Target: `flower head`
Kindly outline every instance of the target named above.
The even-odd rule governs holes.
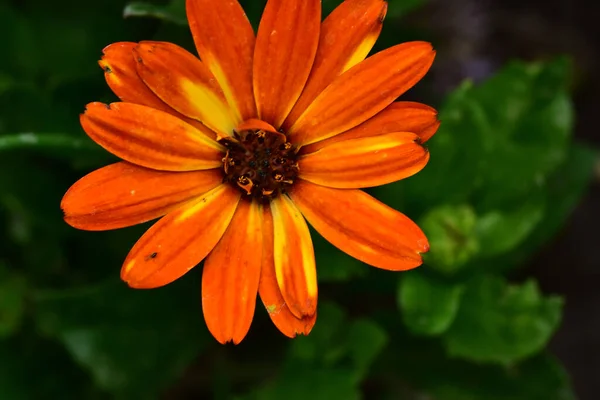
[[[268,0],[256,37],[237,0],[187,0],[187,15],[200,59],[174,44],[162,42],[116,43],[106,47],[100,62],[109,85],[122,102],[109,104],[90,103],[81,117],[82,128],[94,141],[124,161],[96,170],[73,185],[61,201],[66,221],[74,227],[89,230],[106,230],[130,226],[161,217],[135,244],[122,266],[121,277],[133,288],[156,288],[174,281],[204,260],[202,275],[202,305],[207,326],[218,341],[240,343],[250,328],[258,293],[275,325],[286,335],[308,334],[315,323],[317,306],[317,276],[310,233],[305,219],[326,239],[346,253],[374,267],[398,271],[420,266],[422,253],[428,251],[427,238],[410,219],[359,190],[400,180],[418,172],[428,162],[429,154],[422,144],[434,134],[439,124],[434,109],[418,103],[393,101],[422,78],[432,63],[435,54],[430,44],[422,42],[403,43],[366,58],[379,34],[387,6],[384,0],[346,0],[322,22],[320,0]]]

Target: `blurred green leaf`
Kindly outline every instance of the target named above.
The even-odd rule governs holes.
[[[545,206],[543,199],[538,198],[529,199],[519,206],[516,210],[507,212],[503,211],[491,211],[479,217],[477,222],[476,231],[480,247],[479,257],[489,257],[504,253],[512,250],[527,238],[542,220],[544,216]]]
[[[543,215],[530,234],[508,253],[498,254],[494,257],[486,259],[487,268],[502,271],[506,270],[523,263],[534,254],[536,250],[550,239],[555,236],[579,202],[584,192],[589,186],[593,176],[594,166],[600,156],[598,152],[579,144],[574,144],[568,148],[567,158],[548,179],[544,187],[538,188],[536,192],[532,193],[529,199],[525,200],[522,206],[527,208],[526,204],[531,204],[531,200],[543,203],[540,207],[543,211]],[[490,243],[490,248],[495,247]],[[474,267],[478,266],[475,261]],[[519,227],[518,223],[514,226]]]
[[[24,278],[18,275],[9,273],[0,261],[0,340],[12,335],[19,329],[25,310],[25,304],[26,282]]]
[[[14,7],[0,6],[0,31],[12,39],[4,53],[6,62],[3,62],[3,68],[20,81],[34,83],[41,91],[50,91],[64,83],[82,77],[94,76],[99,70],[96,61],[100,56],[102,48],[110,43],[129,38],[134,39],[146,30],[135,24],[114,23],[120,19],[123,5],[123,0],[104,0],[101,7],[91,7],[84,3],[73,0],[67,0],[60,2],[50,3],[42,1],[29,1]],[[143,31],[135,34],[133,28]],[[24,126],[19,130],[30,130]]]
[[[349,321],[342,310],[337,306],[330,303],[321,303],[319,307],[319,322],[308,337],[297,337],[292,344],[280,373],[276,380],[258,390],[248,397],[264,400],[285,398],[291,400],[311,398],[317,400],[326,400],[335,398],[352,399],[360,399],[359,385],[366,375],[372,362],[380,354],[387,342],[387,333],[374,322],[364,319]]]
[[[401,17],[417,9],[425,4],[425,0],[388,0],[388,8],[387,17],[392,18],[396,18]]]
[[[435,400],[576,400],[567,372],[554,357],[545,353],[530,358],[518,364],[509,366],[475,363],[448,357],[437,341],[411,336],[400,336],[390,343],[390,347],[379,359],[372,372],[375,377],[388,376],[394,383],[400,376],[412,390],[409,395],[392,391],[387,398],[411,399],[426,398]],[[393,384],[390,389],[395,390],[397,385]]]
[[[190,294],[198,294],[190,287],[185,290],[186,295],[181,295],[181,281],[164,288],[152,291],[138,291],[127,288],[124,283],[110,283],[91,288],[78,288],[71,291],[42,292],[35,297],[36,318],[39,328],[44,334],[57,339],[63,343],[76,361],[89,370],[98,386],[120,397],[136,396],[148,398],[157,396],[158,392],[180,375],[185,368],[206,344],[208,340],[199,311],[199,298]]]
[[[565,370],[554,358],[547,354],[543,354],[514,367],[502,369],[483,368],[475,365],[466,366],[467,370],[463,372],[462,377],[456,378],[450,372],[449,379],[445,378],[446,384],[437,383],[431,390],[439,400],[478,400],[482,399],[491,400],[575,400],[576,398]],[[467,375],[466,371],[471,372],[470,376]]]
[[[53,399],[78,400],[84,399],[95,400],[105,399],[106,395],[92,385],[85,373],[74,364],[62,346],[53,341],[40,339],[33,328],[29,327],[20,335],[5,339],[0,339],[0,394],[2,399],[9,400]]]
[[[0,95],[1,95],[9,89],[15,85],[15,80],[9,75],[1,71],[0,72]]]
[[[574,144],[569,149],[566,160],[548,180],[545,194],[547,198],[544,218],[537,227],[531,238],[525,245],[525,250],[531,252],[531,248],[536,248],[545,241],[554,236],[577,205],[581,197],[589,186],[593,177],[594,167],[600,158],[599,152],[582,145]]]
[[[347,340],[349,357],[358,370],[358,374],[359,379],[363,378],[368,372],[370,366],[375,359],[383,349],[387,343],[388,339],[387,334],[381,327],[371,320],[365,319],[357,319],[350,325],[347,336]]]
[[[439,118],[442,123],[436,135],[426,143],[432,157],[427,166],[417,174],[410,178],[385,187],[390,193],[395,192],[388,197],[399,196],[396,192],[400,192],[406,202],[405,209],[418,213],[424,213],[442,204],[458,204],[469,202],[471,196],[481,179],[483,158],[484,136],[490,133],[481,129],[470,110],[471,96],[473,85],[470,81],[466,81],[447,97],[439,111]]]
[[[34,28],[31,21],[5,2],[0,3],[0,34],[4,37],[9,37],[12,39],[3,46],[3,61],[0,69],[5,77],[4,82],[15,82],[17,77],[30,74],[35,74],[42,65],[41,61],[36,51]]]
[[[399,305],[401,309],[404,323],[415,334],[427,336],[434,336],[442,334],[450,327],[456,316],[460,303],[463,290],[462,285],[443,282],[427,275],[418,270],[404,273],[400,282],[398,296]]]
[[[429,239],[430,247],[430,252],[425,255],[426,263],[441,272],[450,274],[458,271],[475,255],[479,248],[475,233],[477,218],[472,208],[467,205],[442,205],[428,212],[421,220],[419,224]]]
[[[7,134],[0,136],[0,152],[18,149],[39,149],[44,150],[65,152],[69,153],[76,152],[103,152],[100,147],[88,138],[84,136],[79,137],[75,137],[71,135],[49,133],[41,134],[30,132],[25,133]]]
[[[322,236],[311,227],[311,235],[315,252],[315,256],[318,270],[318,278],[319,282],[340,282],[347,281],[351,279],[365,276],[368,272],[368,266],[338,249],[325,240]]]
[[[243,8],[255,31],[257,32],[261,17],[267,0],[240,0],[240,4],[241,4]]]
[[[467,82],[451,94],[440,110],[439,116],[442,123],[439,131],[428,143],[432,159],[426,168],[416,176],[401,183],[409,209],[424,211],[436,206],[442,201],[446,203],[470,203],[479,212],[484,213],[518,204],[532,192],[543,186],[551,173],[565,160],[573,123],[573,109],[567,93],[567,84],[570,71],[568,61],[561,59],[553,62],[533,64],[512,63],[482,84],[475,86]]]
[[[549,173],[556,169],[565,158],[573,123],[573,109],[567,93],[567,87],[570,70],[568,60],[559,59],[553,62],[533,64],[514,63],[510,64],[484,84],[474,88],[472,93],[473,107],[481,126],[488,131],[485,142],[486,150],[484,167],[485,172],[479,192],[480,200],[485,208],[501,205],[524,196],[538,185],[542,185]]]
[[[577,400],[571,387],[567,374],[563,367],[550,355],[543,354],[516,366],[501,369],[487,368],[471,364],[456,368],[463,368],[462,373],[449,371],[445,378],[439,379],[425,390],[433,394],[435,400]]]
[[[4,209],[10,212],[14,224],[10,226],[15,242],[25,244],[29,242],[36,233],[50,233],[55,236],[61,231],[55,226],[62,223],[62,213],[59,208],[59,200],[63,193],[59,176],[42,162],[36,161],[28,157],[18,156],[14,154],[5,154],[0,160],[0,185],[3,189],[0,193],[0,210]],[[22,184],[25,182],[34,184]]]
[[[182,25],[188,25],[187,21],[185,7],[185,0],[172,0],[166,5],[159,5],[143,2],[132,2],[127,4],[123,12],[123,17],[150,17]]]
[[[25,151],[42,155],[58,160],[65,161],[75,168],[97,168],[105,165],[110,162],[116,162],[118,159],[98,145],[85,135],[73,135],[56,133],[39,133],[27,132],[23,133],[0,135],[0,154],[10,152]]]
[[[536,283],[530,280],[521,285],[509,285],[501,277],[485,276],[473,279],[467,283],[459,311],[454,322],[443,338],[446,347],[450,355],[478,362],[488,362],[509,365],[532,355],[542,350],[558,326],[561,318],[562,299],[552,296],[544,298],[540,293]]]

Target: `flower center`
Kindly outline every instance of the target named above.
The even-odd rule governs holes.
[[[234,132],[234,137],[224,138],[218,141],[227,148],[227,152],[223,160],[225,180],[241,190],[245,195],[264,201],[269,200],[285,192],[293,183],[298,174],[297,154],[298,148],[287,141],[286,136],[281,133],[256,129]]]

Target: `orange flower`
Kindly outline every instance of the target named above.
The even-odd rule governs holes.
[[[304,218],[334,246],[360,260],[379,268],[398,271],[418,267],[429,246],[425,235],[410,219],[359,190],[403,179],[423,169],[430,155],[422,146],[439,128],[435,110],[423,104],[393,101],[423,77],[436,55],[429,43],[411,42],[395,46],[365,59],[378,37],[387,6],[384,0],[346,0],[321,23],[320,0],[268,0],[256,38],[241,6],[234,0],[187,0],[187,15],[200,59],[174,44],[160,42],[116,43],[106,47],[101,62],[109,85],[122,102],[110,104],[90,103],[81,117],[82,128],[93,140],[125,161],[96,170],[73,185],[61,201],[67,223],[84,230],[106,230],[130,226],[161,217],[137,242],[125,260],[120,276],[133,288],[156,288],[174,281],[205,259],[202,280],[202,306],[208,328],[218,341],[240,343],[250,328],[258,292],[274,324],[286,335],[308,334],[316,321],[317,279],[311,236]]]

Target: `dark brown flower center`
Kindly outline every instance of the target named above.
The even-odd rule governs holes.
[[[298,174],[297,154],[298,148],[287,141],[286,137],[283,133],[261,130],[247,130],[239,132],[235,132],[233,137],[227,137],[218,141],[227,148],[227,155],[223,158],[225,181],[240,189],[246,196],[265,201],[269,200],[285,192],[292,185]]]

